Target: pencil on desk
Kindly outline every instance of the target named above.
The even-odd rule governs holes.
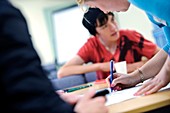
[[[78,90],[90,87],[93,85],[91,84],[87,84],[89,85],[86,85],[75,87],[63,90],[65,91],[63,92],[68,92],[66,93],[71,92]]]

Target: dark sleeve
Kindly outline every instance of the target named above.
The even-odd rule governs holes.
[[[46,76],[41,66],[40,60],[36,52],[33,47],[28,30],[26,22],[20,11],[11,6],[7,1],[3,0],[0,3],[0,90],[1,88],[0,99],[1,107],[0,112],[5,113],[9,113],[13,112],[20,113],[73,113],[73,106],[66,103],[56,94],[50,82]]]

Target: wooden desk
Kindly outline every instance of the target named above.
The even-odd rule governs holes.
[[[119,112],[128,113],[141,112],[145,112],[156,109],[166,106],[170,105],[170,88],[168,89],[167,89],[163,91],[146,96],[143,96],[141,97],[128,100],[118,103],[114,104],[108,106],[109,110],[109,113],[115,113]],[[93,86],[96,90],[97,89],[107,88],[107,84],[106,83],[98,84],[94,84],[93,82]],[[83,94],[88,91],[89,88],[87,88],[73,92],[71,93],[82,94]]]

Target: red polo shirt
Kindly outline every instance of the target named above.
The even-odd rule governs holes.
[[[139,33],[135,31],[131,30],[120,30],[120,37],[117,42],[117,48],[115,54],[111,54],[104,46],[99,40],[98,38],[94,36],[90,37],[86,43],[81,47],[77,54],[83,59],[85,63],[92,62],[92,63],[96,63],[109,62],[111,59],[115,61],[116,62],[122,61],[126,61],[128,63],[132,63],[136,62],[141,61],[142,56],[146,56],[149,59],[153,56],[156,50],[156,44],[155,44],[150,41],[146,39]],[[109,74],[109,72],[107,72],[97,71],[97,79],[105,79]]]

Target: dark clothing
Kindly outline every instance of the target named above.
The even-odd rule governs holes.
[[[41,66],[40,60],[36,52],[33,47],[28,30],[27,26],[26,21],[20,11],[12,6],[8,1],[4,0],[0,0],[0,91],[0,105],[1,103],[0,110],[1,113],[13,113],[11,112],[20,113],[73,113],[73,106],[66,103],[56,94],[50,82],[46,76]]]

